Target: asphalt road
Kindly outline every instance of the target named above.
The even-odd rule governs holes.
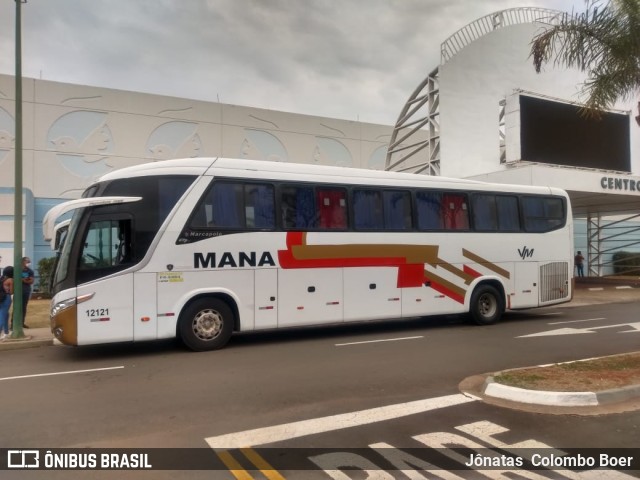
[[[616,448],[637,449],[636,462],[640,461],[640,414],[633,411],[606,416],[542,415],[493,406],[459,394],[458,383],[467,376],[506,369],[637,351],[640,337],[636,303],[509,312],[499,325],[478,328],[459,317],[239,335],[226,348],[217,352],[191,353],[173,342],[81,348],[51,347],[3,352],[0,364],[0,404],[3,410],[0,431],[0,448],[14,449],[89,448],[196,448],[200,449],[250,447],[254,450],[230,454],[248,470],[258,470],[252,452],[257,452],[287,478],[411,478],[396,469],[392,477],[370,476],[363,471],[343,470],[339,477],[340,461],[365,469],[388,469],[405,454],[419,457],[428,448],[463,446],[473,449],[537,446],[544,455],[557,449],[590,448],[595,455]],[[84,471],[0,471],[1,478],[235,478],[224,468],[212,471],[150,471],[146,472]],[[600,472],[542,471],[534,473],[540,478],[603,478]],[[410,469],[424,469],[434,458],[412,459]],[[293,447],[310,449],[297,460],[286,460]],[[475,470],[465,470],[459,478],[486,478]],[[609,477],[639,476],[637,469]],[[501,478],[499,469],[485,472],[489,478]],[[250,478],[266,478],[252,471]],[[382,456],[372,446],[384,447]]]

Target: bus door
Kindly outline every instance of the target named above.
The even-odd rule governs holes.
[[[76,275],[77,282],[78,316],[78,344],[89,343],[129,341],[133,340],[134,286],[133,272],[125,272],[133,263],[129,251],[132,229],[132,218],[125,215],[116,216],[110,215],[92,215],[89,219],[85,234],[80,249]]]

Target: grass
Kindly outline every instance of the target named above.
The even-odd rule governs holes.
[[[556,364],[548,366],[510,370],[494,375],[494,381],[506,385],[521,388],[536,390],[577,392],[582,391],[599,391],[627,386],[636,384],[640,384],[640,352],[572,362]]]
[[[50,299],[38,299],[34,294],[34,298],[31,299],[28,304],[25,322],[30,328],[50,327],[49,317],[50,305]]]

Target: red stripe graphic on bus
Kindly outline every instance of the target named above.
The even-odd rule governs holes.
[[[458,286],[444,278],[426,269],[426,265],[436,269],[440,267],[468,283],[470,278],[477,278],[483,275],[465,264],[462,270],[438,258],[438,245],[367,244],[308,245],[306,232],[288,232],[286,238],[286,250],[278,250],[278,259],[282,269],[360,267],[398,267],[397,288],[422,287],[425,283],[434,290],[460,303],[464,303],[466,289]],[[492,270],[500,270],[507,272],[491,264]],[[464,249],[466,257],[471,253]]]

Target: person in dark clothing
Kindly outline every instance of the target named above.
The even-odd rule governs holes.
[[[34,271],[30,268],[31,264],[31,261],[29,257],[22,257],[22,264],[21,278],[22,284],[22,327],[28,329],[29,327],[25,322],[28,303],[30,299],[32,291],[32,287],[35,277]],[[12,317],[12,326],[16,320]],[[17,272],[15,272],[14,277],[17,277]],[[16,282],[19,278],[15,278]]]
[[[575,266],[577,269],[577,275],[580,277],[584,277],[584,258],[580,251],[578,251],[574,259]]]

